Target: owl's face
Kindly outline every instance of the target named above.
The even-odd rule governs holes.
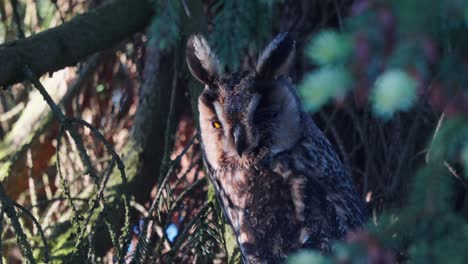
[[[251,166],[270,155],[287,149],[295,143],[300,135],[300,109],[298,100],[290,80],[281,76],[287,68],[294,48],[294,42],[284,34],[277,36],[260,57],[255,70],[222,75],[219,70],[219,64],[202,36],[193,36],[189,41],[187,49],[187,60],[191,71],[197,79],[205,83],[205,88],[199,97],[198,107],[201,135],[206,157],[214,169],[219,169],[225,167],[246,167]],[[276,53],[276,57],[272,58]]]

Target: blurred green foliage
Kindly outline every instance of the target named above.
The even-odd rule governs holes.
[[[253,1],[220,0],[216,2],[211,11],[215,14],[213,21],[215,26],[209,38],[214,49],[220,60],[233,70],[237,70],[240,66],[242,57],[247,53],[257,53],[262,49],[266,42],[271,36],[273,13],[273,4],[278,1],[271,0]]]
[[[407,203],[403,208],[390,210],[370,222],[366,231],[359,231],[358,235],[365,239],[351,239],[347,244],[341,243],[336,245],[332,253],[324,259],[318,259],[314,252],[302,253],[290,257],[290,263],[294,263],[297,258],[306,263],[395,263],[398,256],[400,262],[419,263],[468,263],[468,222],[465,216],[456,210],[454,205],[456,194],[453,178],[445,166],[449,163],[458,160],[458,156],[468,141],[468,120],[464,118],[454,118],[446,121],[432,142],[429,153],[427,165],[420,169],[411,181],[411,192]]]
[[[349,38],[335,31],[329,30],[324,30],[317,34],[306,48],[306,55],[314,62],[319,65],[326,65],[330,64],[343,62],[349,56],[351,52],[352,44]]]
[[[304,107],[310,111],[317,111],[331,99],[334,98],[343,98],[351,84],[351,77],[347,69],[341,66],[326,66],[306,75],[303,81],[300,85],[299,93],[304,100]]]
[[[417,83],[403,71],[398,69],[395,70],[391,69],[385,72],[380,76],[377,79],[370,98],[374,113],[379,116],[385,118],[389,118],[393,115],[395,111],[407,111],[413,106],[416,96]]]
[[[458,185],[466,192],[466,182],[458,173],[462,171],[468,176],[468,122],[467,116],[468,96],[468,25],[467,20],[468,2],[460,0],[438,1],[433,0],[397,1],[355,1],[351,13],[340,32],[325,30],[314,35],[305,51],[311,61],[317,67],[305,76],[299,88],[306,109],[315,112],[320,110],[322,106],[336,99],[337,86],[342,97],[345,92],[356,92],[353,96],[366,97],[375,116],[390,123],[401,112],[411,112],[415,106],[428,104],[441,115],[440,128],[436,129],[432,142],[428,142],[427,163],[420,168],[412,179],[408,202],[400,209],[387,210],[382,216],[374,216],[366,231],[361,231],[362,240],[351,240],[346,244],[339,244],[326,260],[318,260],[314,253],[303,253],[290,257],[290,264],[299,259],[305,263],[325,263],[329,262],[350,263],[392,263],[397,260],[414,263],[468,263],[468,225],[466,208],[456,208],[460,195]],[[348,73],[347,82],[343,82],[343,74],[331,71],[340,65],[340,71]],[[356,245],[374,248],[368,251],[356,250]],[[392,251],[393,259],[383,256]]]
[[[347,70],[352,73],[354,82],[348,86],[358,88],[363,83],[375,83],[369,97],[375,114],[385,119],[391,117],[396,111],[408,111],[416,102],[419,86],[423,89],[436,79],[441,85],[445,94],[453,94],[455,90],[462,88],[466,98],[466,84],[468,80],[466,61],[468,57],[468,26],[466,22],[467,2],[458,0],[442,1],[382,1],[356,1],[352,9],[352,16],[347,19],[342,32],[323,30],[313,37],[305,51],[312,62],[319,66],[314,72],[321,72],[321,68],[334,64],[344,65]],[[319,91],[304,91],[310,89],[317,89],[313,82],[319,82],[308,74],[301,87],[305,100],[317,106],[308,109],[316,111],[322,105],[334,98],[335,89],[323,89]],[[442,102],[433,102],[441,109],[451,103],[441,98]],[[317,94],[318,98],[314,100],[309,97],[311,93]],[[457,113],[467,108],[457,107]]]
[[[154,5],[155,9],[155,16],[152,22],[150,27],[151,45],[156,45],[162,50],[167,50],[174,46],[180,38],[180,22],[182,13],[182,5],[181,1],[155,1]]]
[[[308,264],[312,263],[317,264],[327,264],[331,263],[331,261],[319,253],[312,251],[305,250],[300,252],[299,252],[288,259],[288,264]]]

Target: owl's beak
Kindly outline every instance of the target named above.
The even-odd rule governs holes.
[[[235,124],[233,128],[233,132],[234,144],[237,152],[240,157],[241,157],[246,147],[245,136],[245,129],[243,125],[238,123],[239,124]]]

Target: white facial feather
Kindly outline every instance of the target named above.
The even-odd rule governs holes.
[[[229,123],[225,118],[223,109],[222,105],[218,102],[214,102],[213,105],[215,109],[218,120],[220,121],[223,127],[224,137],[224,145],[223,143],[224,151],[225,153],[230,155],[231,156],[236,155],[235,149],[230,135],[231,127]]]
[[[206,40],[202,35],[199,35],[194,38],[194,40],[193,44],[195,52],[195,56],[200,60],[202,66],[207,72],[219,74],[221,73],[221,68],[220,63],[215,54],[212,52],[210,47]]]
[[[213,115],[210,109],[203,103],[200,100],[198,104],[200,121],[201,136],[205,152],[206,157],[210,163],[210,164],[216,171],[220,166],[219,161],[219,157],[223,151],[223,146],[217,145],[218,139],[218,131],[213,128],[211,124]]]

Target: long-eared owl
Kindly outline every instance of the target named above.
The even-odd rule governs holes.
[[[259,57],[254,70],[223,74],[219,62],[202,35],[192,35],[187,42],[187,61],[191,74],[206,86],[198,99],[199,119],[205,165],[215,189],[219,202],[235,234],[245,263],[281,263],[287,255],[301,248],[313,248],[328,252],[332,241],[343,239],[347,231],[363,226],[367,215],[364,203],[355,190],[351,179],[328,140],[314,123],[309,115],[301,110],[301,104],[292,82],[287,74],[294,57],[295,42],[289,33],[279,33]]]

